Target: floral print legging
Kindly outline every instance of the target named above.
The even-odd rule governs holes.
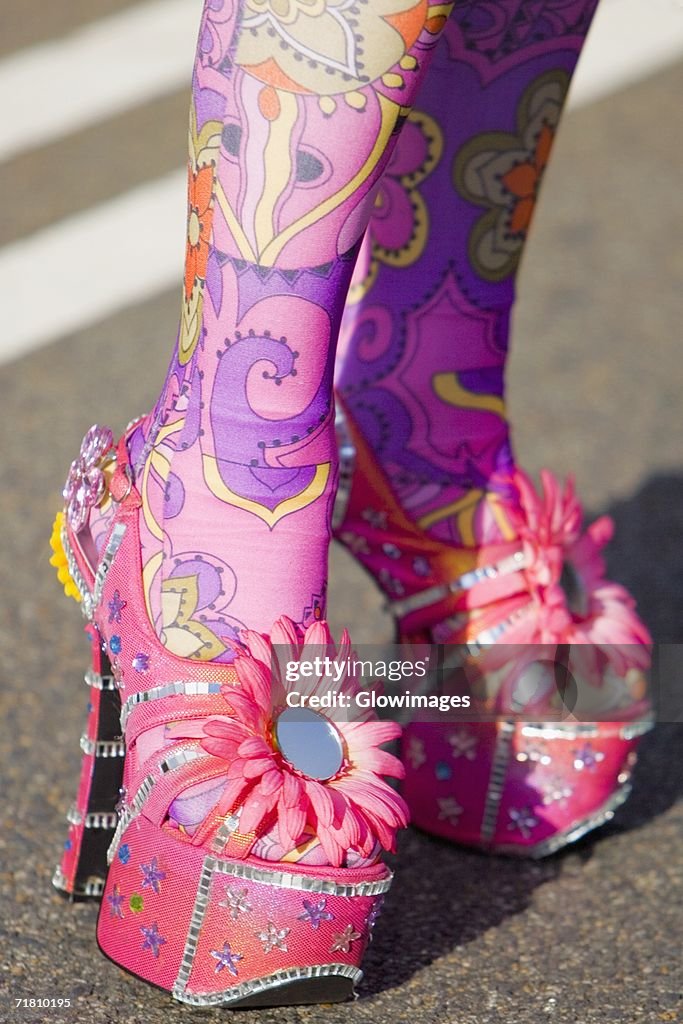
[[[476,516],[477,500],[503,481],[512,461],[503,396],[503,375],[517,268],[565,97],[597,0],[293,0],[205,0],[194,71],[189,133],[187,244],[179,335],[160,398],[132,435],[130,449],[143,499],[143,573],[148,612],[164,645],[187,658],[230,660],[241,627],[267,631],[281,613],[303,624],[324,616],[331,514],[338,472],[333,395],[337,341],[343,331],[335,382],[343,404],[401,512],[445,544],[478,545],[492,526]],[[370,569],[390,593],[391,556],[378,555]]]

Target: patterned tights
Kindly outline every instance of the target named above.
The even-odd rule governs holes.
[[[339,394],[400,512],[444,544],[477,544],[498,528],[487,496],[503,485],[512,458],[503,401],[503,374],[516,271],[564,99],[597,0],[460,0],[454,5],[417,0],[205,0],[194,72],[189,139],[187,247],[179,337],[159,401],[131,437],[130,448],[144,502],[143,577],[149,614],[163,643],[177,655],[207,659],[230,660],[231,642],[243,626],[266,631],[281,613],[305,624],[324,615],[330,519],[338,473],[332,392],[337,339],[343,319],[343,352],[336,371]],[[393,566],[389,555],[367,561],[372,571],[391,592]]]

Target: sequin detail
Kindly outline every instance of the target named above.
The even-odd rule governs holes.
[[[287,945],[285,940],[290,931],[289,928],[278,929],[272,921],[268,921],[267,928],[258,933],[257,936],[263,945],[263,951],[267,954],[276,949],[287,953]]]
[[[215,973],[220,973],[223,969],[227,968],[230,974],[237,977],[238,973],[237,962],[243,960],[243,956],[232,951],[229,942],[225,942],[223,946],[222,950],[211,950],[210,954],[217,962],[215,969]]]
[[[159,934],[156,920],[150,927],[141,926],[141,931],[144,937],[141,949],[145,950],[149,950],[153,953],[154,957],[158,959],[161,946],[168,941]]]
[[[240,914],[249,912],[252,908],[247,899],[248,890],[246,888],[240,889],[227,888],[226,893],[226,899],[220,902],[219,906],[229,910],[232,919],[237,920]]]
[[[121,599],[120,593],[117,588],[108,604],[109,614],[108,621],[110,624],[116,622],[117,624],[121,622],[121,613],[128,603]]]
[[[66,503],[66,513],[69,524],[76,533],[84,527],[90,510],[101,502],[106,490],[106,481],[101,465],[105,457],[113,448],[113,436],[110,429],[94,425],[88,431],[83,440],[78,457],[72,462],[63,492],[63,496]]]
[[[143,875],[142,888],[150,887],[158,895],[161,890],[161,881],[165,879],[166,875],[165,871],[161,870],[158,863],[158,859],[155,855],[151,860],[149,864],[144,864],[140,865],[140,869]]]
[[[326,909],[326,898],[322,897],[317,901],[303,899],[304,912],[298,916],[298,920],[309,922],[314,930],[318,929],[322,921],[329,921],[334,920],[334,915]]]
[[[107,900],[110,905],[110,916],[120,919],[124,919],[123,908],[123,896],[118,885],[114,885],[112,893],[107,895]]]
[[[339,951],[345,953],[349,953],[353,942],[361,938],[361,933],[355,931],[353,924],[348,923],[342,932],[335,934],[330,950],[331,953]]]

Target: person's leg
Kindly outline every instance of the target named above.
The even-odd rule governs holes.
[[[410,722],[402,734],[406,775],[402,786],[415,825],[458,842],[540,856],[607,820],[626,795],[639,734],[649,727],[644,670],[648,663],[648,634],[624,588],[605,579],[601,550],[612,532],[605,517],[583,532],[581,507],[570,485],[564,489],[546,472],[540,494],[513,460],[504,400],[504,372],[517,269],[570,80],[597,0],[548,0],[502,3],[474,0],[457,5],[383,180],[350,293],[336,387],[347,419],[342,455],[355,449],[355,467],[341,470],[350,501],[336,508],[337,535],[373,574],[387,596],[402,639],[469,645],[448,655],[472,669],[472,721]],[[562,728],[566,714],[556,658],[572,672],[572,711],[586,726]]]
[[[163,643],[175,653],[200,659],[230,659],[241,626],[267,630],[279,614],[305,625],[324,615],[330,512],[338,469],[333,421],[332,377],[337,333],[359,243],[374,201],[374,188],[390,155],[451,6],[422,0],[288,0],[277,4],[264,0],[206,0],[194,73],[190,129],[187,247],[181,327],[177,346],[158,405],[135,432],[130,447],[144,501],[143,571],[148,612]]]
[[[513,462],[504,399],[504,372],[516,276],[534,206],[573,71],[598,0],[491,3],[473,0],[457,4],[382,183],[357,267],[344,320],[336,385],[347,412],[388,485],[396,509],[388,530],[400,539],[404,515],[427,538],[469,548],[505,539],[507,527],[499,514],[498,497],[515,498],[508,484]],[[340,528],[340,538],[352,547],[391,597],[424,587],[429,570],[422,559],[414,572],[390,545],[368,547],[357,537],[364,524],[347,521]]]
[[[121,784],[117,841],[134,817],[136,858],[148,847],[152,872],[165,842],[189,878],[206,869],[197,849],[315,867],[371,868],[407,821],[404,802],[379,776],[403,774],[398,760],[378,747],[398,737],[393,723],[309,720],[305,750],[291,740],[284,690],[269,644],[287,648],[293,659],[314,649],[349,659],[348,633],[335,649],[323,619],[331,511],[338,465],[334,428],[333,367],[338,330],[359,244],[373,204],[375,187],[389,159],[452,5],[414,0],[205,0],[195,68],[190,123],[187,237],[182,316],[178,340],[157,405],[116,444],[106,426],[90,430],[71,469],[52,539],[54,562],[69,593],[81,601],[93,628],[92,707],[106,688],[114,715],[89,718],[80,791],[111,806],[89,806],[96,820],[111,821],[114,782]],[[100,839],[81,854],[87,808],[80,804],[77,842],[59,878],[69,893],[82,874],[105,876]],[[121,692],[126,763],[94,786],[96,759],[124,754],[117,711]],[[347,919],[338,946],[325,936],[325,956],[348,953],[359,937]],[[118,924],[123,881],[109,872],[106,895]],[[304,939],[303,963],[323,964],[314,945]],[[311,747],[334,755],[322,767],[304,756]],[[126,842],[115,870],[126,868],[131,853]],[[120,940],[105,927],[118,963]],[[142,821],[160,830],[138,837]],[[151,637],[145,610],[160,639]]]

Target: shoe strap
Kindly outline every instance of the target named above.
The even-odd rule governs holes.
[[[527,564],[523,550],[518,550],[508,556],[490,565],[478,567],[448,582],[431,586],[405,597],[394,600],[387,600],[385,606],[398,622],[413,613],[438,604],[455,595],[459,595],[480,585],[523,570]]]
[[[109,482],[109,492],[112,498],[117,504],[122,505],[125,501],[129,507],[139,507],[141,503],[140,497],[134,486],[132,468],[129,461],[127,441],[128,434],[124,432],[116,447],[116,467]]]

